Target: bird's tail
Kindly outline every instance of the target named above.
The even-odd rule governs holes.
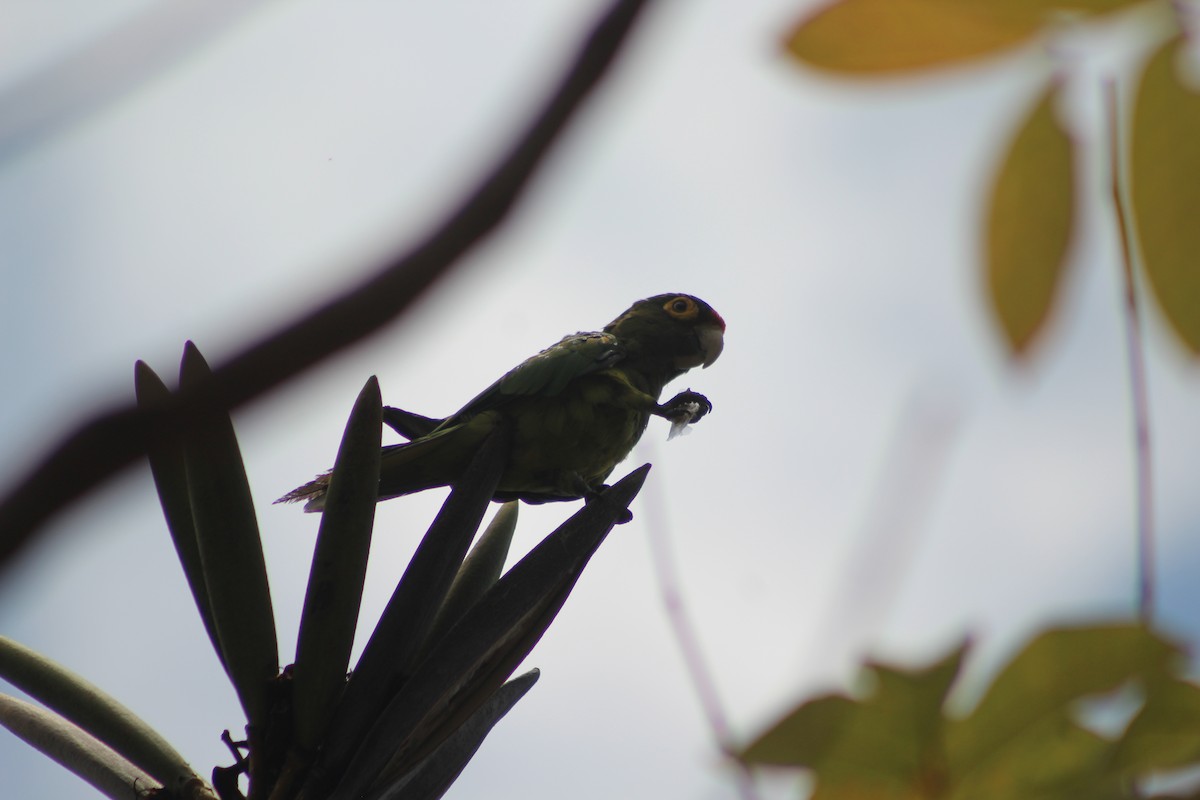
[[[277,499],[273,503],[291,503],[305,501],[304,511],[309,513],[323,510],[326,495],[330,479],[331,472],[326,472],[318,476],[313,480],[294,489]]]
[[[472,456],[489,429],[483,426],[462,425],[438,432],[409,443],[386,446],[382,448],[378,494],[380,501],[436,487],[449,485],[463,473]],[[327,472],[281,496],[275,503],[305,502],[304,511],[309,512],[323,511],[331,473]]]

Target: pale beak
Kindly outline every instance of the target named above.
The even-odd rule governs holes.
[[[715,362],[723,350],[723,327],[707,326],[698,329],[698,335],[703,358],[702,362],[703,368],[707,368]]]

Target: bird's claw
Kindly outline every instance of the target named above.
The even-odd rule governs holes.
[[[687,389],[659,407],[659,413],[666,418],[674,422],[687,417],[687,423],[694,424],[711,412],[713,407],[710,401],[703,394]]]
[[[678,394],[665,404],[659,405],[655,413],[671,421],[671,429],[668,439],[687,433],[687,427],[701,419],[712,411],[712,403],[703,395],[688,389]]]
[[[612,509],[616,511],[616,517],[615,524],[620,525],[629,523],[634,517],[627,507],[622,507],[608,499],[604,492],[609,487],[605,486],[598,490],[590,490],[585,495],[585,503],[590,503],[594,502],[602,504],[608,504]]]

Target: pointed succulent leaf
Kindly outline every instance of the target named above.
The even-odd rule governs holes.
[[[476,454],[462,480],[455,485],[409,563],[359,659],[332,720],[318,769],[334,773],[340,772],[371,725],[412,670],[434,618],[443,601],[498,484],[509,454],[510,432],[503,427],[492,434]]]
[[[516,526],[519,510],[519,501],[511,501],[503,504],[462,564],[433,623],[426,646],[434,645],[497,580],[502,574]]]
[[[1115,624],[1053,629],[1039,634],[1003,668],[969,716],[948,726],[946,746],[951,771],[961,775],[985,769],[988,761],[1004,751],[1005,746],[1039,721],[1060,714],[1078,699],[1113,690],[1131,679],[1158,680],[1178,657],[1178,649],[1141,625]]]
[[[226,668],[215,626],[199,551],[188,490],[186,465],[181,440],[176,429],[171,426],[152,424],[147,453],[158,496],[174,546],[196,605],[215,652]],[[135,366],[135,389],[139,409],[145,412],[155,412],[166,408],[173,398],[170,391],[156,373],[144,362],[138,361]]]
[[[267,719],[269,683],[278,675],[278,650],[264,559],[249,486],[231,420],[216,398],[200,398],[193,425],[187,433],[184,446],[190,498],[201,560],[215,624],[228,673],[251,726],[261,729]],[[212,372],[192,342],[187,342],[181,368],[181,388],[193,387],[207,381]]]
[[[558,612],[591,557],[642,486],[650,465],[644,465],[623,478],[567,520],[509,570],[433,649],[384,710],[343,773],[342,780],[330,796],[332,800],[356,798],[384,772],[400,776],[417,765],[443,742],[492,695],[536,644]]]
[[[364,584],[376,506],[380,464],[382,413],[378,379],[371,377],[361,391],[351,413],[334,466],[319,530],[300,624],[293,676],[293,716],[296,744],[303,752],[315,751],[336,703],[344,688]]]
[[[1044,14],[1039,10],[1012,3],[964,2],[960,0],[843,0],[825,6],[801,21],[787,37],[786,48],[791,56],[808,66],[844,75],[873,76],[952,64],[1002,51],[1032,38],[1044,24]]]
[[[105,796],[114,800],[128,800],[151,790],[161,789],[161,785],[152,777],[80,728],[54,713],[16,698],[0,694],[0,723],[26,742],[88,782]]]
[[[1167,321],[1194,356],[1200,354],[1200,219],[1200,89],[1195,82],[1188,86],[1181,74],[1181,60],[1187,45],[1182,37],[1165,42],[1152,56],[1141,78],[1134,109],[1130,170],[1131,197],[1145,273],[1153,293]]]
[[[94,685],[57,663],[10,639],[0,636],[0,677],[39,701],[155,778],[159,782],[182,795],[185,788],[201,780],[178,752],[155,731],[126,707]]]
[[[1071,141],[1054,116],[1060,87],[1053,83],[1044,93],[1012,141],[991,191],[986,232],[986,281],[990,302],[1012,351],[1019,355],[1025,353],[1051,314],[1058,293],[1072,235],[1074,211],[1074,173]]]
[[[533,686],[541,673],[535,669],[505,683],[430,755],[409,771],[399,776],[384,774],[368,796],[370,800],[435,800],[442,797],[478,749],[489,732]]]

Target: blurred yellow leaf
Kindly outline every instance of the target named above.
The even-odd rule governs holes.
[[[841,695],[829,694],[806,701],[792,711],[743,750],[739,757],[747,763],[787,766],[816,767],[823,761],[835,742],[839,731],[847,725],[857,713],[858,703]]]
[[[1074,178],[1071,141],[1056,119],[1054,109],[1059,87],[1051,85],[1017,133],[1003,162],[991,193],[987,219],[986,246],[986,270],[989,298],[1013,352],[1023,354],[1050,314],[1065,264],[1073,226]]]
[[[813,800],[915,800],[923,796],[922,787],[929,782],[930,760],[939,745],[943,722],[942,705],[960,670],[966,648],[963,644],[930,666],[908,670],[873,662],[865,665],[864,675],[873,685],[873,692],[858,701],[838,695],[825,695],[800,705],[743,751],[741,758],[748,763],[800,766],[815,769],[819,778]]]
[[[990,762],[1005,755],[1005,749],[1040,721],[1065,713],[1075,701],[1086,696],[1112,691],[1131,679],[1160,680],[1179,657],[1179,649],[1140,624],[1120,623],[1109,625],[1051,629],[1040,634],[1004,667],[970,715],[952,724],[946,738],[947,756],[954,771],[962,775],[984,771]]]
[[[1014,46],[1034,36],[1045,25],[1063,12],[1083,16],[1099,14],[1142,3],[1147,0],[840,0],[811,13],[794,26],[786,40],[787,50],[794,58],[810,66],[835,72],[861,75],[884,74],[938,66],[947,66],[965,60],[985,56]]]
[[[1013,46],[1030,37],[1041,27],[1044,17],[1040,10],[1020,4],[984,3],[959,0],[844,0],[820,10],[797,25],[787,38],[787,49],[792,56],[814,67],[844,73],[886,73],[947,64],[992,53]]]
[[[1130,772],[1162,771],[1187,767],[1200,761],[1200,687],[1180,680],[1164,680],[1147,685],[1145,705],[1136,717],[1131,721],[1117,746],[1113,759],[1117,766]]]
[[[868,662],[862,673],[871,685],[858,699],[830,693],[798,705],[739,754],[743,763],[801,767],[811,772],[814,782],[813,800],[1064,800],[1129,800],[1132,783],[1163,768],[1194,767],[1200,759],[1200,688],[1177,675],[1184,665],[1180,648],[1139,623],[1119,622],[1047,629],[1036,636],[1002,668],[971,713],[964,717],[946,714],[945,702],[960,675],[965,645],[924,668],[899,668]],[[1089,729],[1080,718],[1079,701],[1108,694],[1107,702],[1092,709],[1105,714],[1120,713],[1123,700],[1110,693],[1131,683],[1141,689],[1147,701],[1121,737],[1114,740]]]
[[[981,0],[990,3],[1019,3],[1028,7],[1036,7],[1047,13],[1060,12],[1068,12],[1082,15],[1099,14],[1115,11],[1147,2],[1147,0]]]
[[[1064,709],[1031,724],[1012,740],[1004,742],[982,763],[956,780],[947,800],[1027,800],[1031,798],[1087,798],[1091,800],[1129,800],[1129,795],[1120,790],[1128,778],[1110,766],[1112,743],[1075,723]]]
[[[1048,5],[1057,9],[1090,13],[1101,13],[1123,9],[1144,3],[1148,0],[1048,0]]]
[[[1169,323],[1195,355],[1200,353],[1200,94],[1182,83],[1178,68],[1185,41],[1179,37],[1164,44],[1154,55],[1144,71],[1135,103],[1131,159],[1132,200],[1145,272],[1153,292]]]

